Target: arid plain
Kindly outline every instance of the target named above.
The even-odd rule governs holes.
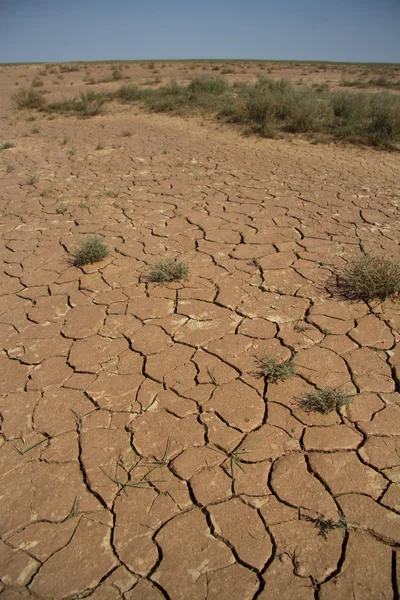
[[[124,600],[390,600],[398,598],[400,583],[400,370],[400,302],[350,301],[337,294],[335,277],[360,251],[399,261],[400,154],[351,144],[315,143],[289,133],[276,140],[244,135],[235,127],[202,114],[173,116],[145,111],[137,104],[106,103],[98,114],[87,118],[13,107],[12,94],[33,82],[50,103],[84,92],[117,89],[125,79],[152,87],[174,80],[185,83],[203,74],[253,82],[259,75],[340,89],[344,82],[363,81],[374,94],[378,77],[390,77],[396,94],[400,71],[393,67],[291,63],[156,62],[152,63],[101,64],[0,66],[0,227],[2,268],[0,276],[0,598]],[[327,414],[305,410],[300,400],[306,393],[327,388],[350,394],[350,403]],[[70,263],[76,245],[90,234],[99,234],[111,250],[103,261],[78,268]],[[189,266],[189,279],[170,283],[149,282],[152,264],[165,257],[178,258]],[[294,363],[294,376],[275,381],[261,374],[259,360],[266,356]]]

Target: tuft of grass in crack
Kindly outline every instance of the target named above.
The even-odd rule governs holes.
[[[79,504],[79,500],[75,495],[75,498],[71,509],[67,516],[60,522],[63,523],[75,517],[78,513]]]
[[[327,519],[320,513],[316,519],[306,516],[305,519],[306,520],[314,523],[314,528],[319,529],[318,536],[322,537],[326,542],[329,533],[337,529],[340,529],[343,537],[349,529],[349,525],[353,525],[356,526],[360,524],[356,523],[349,523],[343,514],[337,522],[332,519]]]
[[[295,375],[294,360],[294,356],[286,360],[280,361],[274,357],[266,354],[260,358],[261,357],[256,357],[259,367],[258,375],[265,378],[269,383],[275,383],[278,381],[283,381],[291,378]]]
[[[317,412],[326,415],[333,411],[349,404],[353,396],[345,392],[327,387],[307,393],[299,399],[298,403],[300,407],[307,412]]]
[[[30,185],[34,185],[38,180],[38,176],[35,174],[33,174],[26,179],[26,184]]]
[[[92,264],[100,261],[107,257],[109,253],[109,248],[98,235],[91,235],[82,240],[74,252],[72,261],[74,266],[79,267],[88,264]]]
[[[235,471],[236,467],[240,469],[243,473],[245,470],[242,465],[242,461],[241,457],[252,452],[252,450],[249,450],[250,446],[258,443],[258,440],[254,440],[254,441],[248,444],[241,442],[238,447],[231,452],[226,459],[225,463],[228,462],[228,466],[227,467],[230,472],[232,479],[235,480]],[[223,452],[217,448],[212,448],[216,451],[226,456],[225,452]]]
[[[54,190],[53,188],[49,187],[50,188],[45,188],[39,195],[44,198],[50,197],[49,196]]]
[[[342,271],[338,277],[338,288],[340,293],[346,298],[352,300],[359,300],[370,301],[376,299],[383,301],[388,298],[398,297],[400,294],[400,261],[395,261],[381,257],[373,256],[369,254],[357,256],[349,265],[348,268]]]
[[[12,148],[16,145],[12,142],[5,142],[2,144],[0,144],[0,150],[3,150]]]
[[[210,369],[207,365],[207,373],[211,381],[215,387],[219,387],[220,384],[217,381],[214,374],[215,366],[214,369],[210,370]]]
[[[45,442],[50,440],[52,436],[46,434],[44,438],[29,446],[25,448],[19,448],[16,446],[14,446],[17,452],[21,455],[23,455]]]
[[[15,165],[11,164],[7,164],[5,169],[7,173],[10,173],[15,170]]]
[[[167,455],[168,453],[170,440],[168,438],[166,450],[161,460],[153,463],[142,463],[140,457],[135,456],[133,462],[128,467],[120,455],[117,458],[115,468],[115,474],[111,475],[101,466],[98,467],[108,479],[118,486],[118,492],[124,491],[126,493],[126,488],[145,488],[155,483],[161,482],[164,480],[157,480],[149,479],[150,475],[157,469],[162,468],[167,462]],[[122,469],[124,477],[119,474]],[[135,478],[135,469],[138,469],[137,474]],[[140,473],[143,468],[144,472]]]
[[[169,282],[183,280],[188,280],[189,268],[184,262],[171,258],[166,259],[161,259],[155,262],[149,275],[149,281],[154,282]]]

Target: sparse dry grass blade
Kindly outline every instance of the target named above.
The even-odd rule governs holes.
[[[394,261],[383,257],[373,256],[367,254],[356,257],[343,272],[338,275],[338,288],[340,293],[346,298],[353,300],[362,300],[366,301],[377,300],[383,301],[387,298],[391,298],[398,297],[400,293],[400,261]]]
[[[79,267],[88,264],[99,262],[108,256],[109,252],[109,248],[98,235],[91,235],[80,242],[73,255],[73,265]]]
[[[44,438],[34,443],[27,447],[23,448],[19,448],[15,446],[16,451],[21,455],[23,455],[37,447],[43,443],[50,440],[52,436],[48,435],[47,434]]]
[[[162,283],[183,280],[188,280],[189,270],[187,265],[183,262],[173,258],[157,260],[152,267],[149,277],[149,281]]]

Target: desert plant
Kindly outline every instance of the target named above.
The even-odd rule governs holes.
[[[112,74],[111,75],[113,80],[116,81],[123,79],[123,76],[119,68],[118,67],[114,67],[112,70]]]
[[[79,267],[88,264],[99,262],[108,256],[109,252],[109,248],[98,235],[91,235],[82,240],[73,253],[73,265]]]
[[[90,91],[88,92],[81,92],[80,95],[73,98],[62,101],[49,104],[45,109],[49,112],[56,112],[73,114],[84,117],[93,116],[101,114],[103,105],[106,100],[105,94]]]
[[[300,407],[307,412],[318,412],[325,415],[329,414],[331,412],[349,404],[352,398],[350,394],[339,390],[327,387],[308,392],[301,397],[298,402]]]
[[[349,525],[360,525],[357,523],[348,523],[346,518],[343,514],[338,521],[334,521],[333,519],[329,519],[320,513],[316,519],[312,518],[308,516],[305,516],[304,519],[310,522],[314,523],[314,528],[319,529],[318,535],[322,537],[326,542],[328,534],[329,533],[337,529],[341,530],[343,538],[344,537],[349,528]]]
[[[45,99],[41,93],[31,88],[22,88],[13,93],[12,97],[12,101],[15,106],[19,109],[27,108],[36,109],[40,109],[44,107],[46,103]]]
[[[31,174],[26,180],[26,184],[30,185],[34,185],[38,180],[38,176],[35,174]]]
[[[55,209],[57,214],[63,214],[67,211],[68,207],[66,203],[61,202],[57,204]]]
[[[0,144],[0,150],[3,150],[12,148],[16,145],[14,143],[10,142],[5,142],[2,144]]]
[[[31,133],[34,134],[35,134],[39,133],[40,129],[39,127],[34,127],[31,129]]]
[[[172,258],[171,258],[157,260],[152,267],[149,277],[149,281],[156,282],[168,282],[188,279],[189,270],[187,264]]]
[[[191,96],[195,95],[199,93],[216,94],[221,94],[227,91],[229,85],[226,80],[220,77],[213,78],[205,75],[194,77],[188,86],[188,90]]]
[[[80,68],[78,65],[69,63],[63,63],[59,65],[59,69],[61,73],[66,72],[76,72],[80,70]]]
[[[346,298],[353,300],[359,300],[370,301],[376,299],[383,301],[387,298],[392,298],[400,295],[400,261],[396,261],[368,254],[362,254],[354,259],[349,265],[338,277],[338,288],[340,293]]]
[[[278,381],[289,379],[294,376],[295,372],[294,365],[294,356],[286,360],[280,361],[274,357],[267,354],[265,354],[261,357],[255,357],[259,366],[259,370],[258,375],[265,378],[269,382],[274,383]]]

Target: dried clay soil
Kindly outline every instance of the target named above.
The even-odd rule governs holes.
[[[400,305],[343,301],[330,290],[332,276],[363,248],[378,254],[399,259],[399,155],[348,147],[314,145],[302,141],[250,139],[211,123],[145,114],[128,107],[108,107],[105,115],[85,120],[37,115],[35,123],[26,122],[29,112],[13,110],[6,94],[1,109],[2,140],[14,141],[16,147],[0,151],[1,269],[0,280],[0,596],[1,600],[92,598],[96,600],[301,600],[394,599],[400,586],[400,357],[399,353]],[[306,391],[325,385],[355,394],[350,406],[326,416],[301,410],[297,400]],[[100,263],[76,269],[68,260],[79,239],[94,232],[100,234],[111,249],[109,257]],[[266,352],[283,360],[296,352],[294,378],[267,385],[257,374],[256,358]],[[147,282],[152,262],[174,255],[189,264],[189,280],[168,285]],[[333,525],[332,531],[323,531],[323,522]]]

